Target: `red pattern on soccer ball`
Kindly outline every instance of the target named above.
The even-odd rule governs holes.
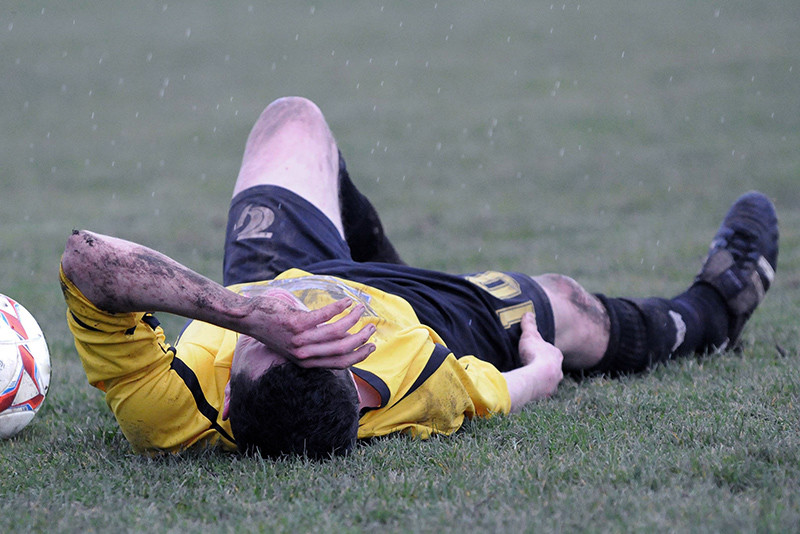
[[[23,371],[18,375],[13,383],[8,385],[0,394],[0,413],[11,407],[35,411],[41,405],[45,398],[38,375],[35,358],[23,343],[28,339],[27,334],[17,314],[0,309],[0,319],[7,323],[20,339],[17,348],[23,364]],[[35,385],[38,394],[17,404],[14,401],[22,384],[23,373],[27,374]],[[17,303],[10,298],[6,297],[16,313]]]

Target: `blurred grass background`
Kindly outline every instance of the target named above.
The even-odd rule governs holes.
[[[590,3],[413,1],[395,5],[354,2],[261,5],[245,2],[6,2],[0,10],[0,291],[20,300],[38,318],[52,347],[53,387],[43,410],[21,435],[0,445],[5,476],[0,482],[0,526],[17,529],[276,530],[585,530],[796,530],[800,520],[800,364],[798,224],[800,220],[800,4],[794,1],[665,2],[599,1]],[[312,98],[325,113],[357,182],[379,208],[393,240],[411,264],[459,272],[485,268],[570,274],[592,291],[639,296],[680,292],[695,273],[718,223],[733,199],[748,189],[761,189],[775,200],[781,220],[782,244],[776,285],[745,333],[743,353],[682,362],[633,380],[566,383],[557,397],[516,417],[474,422],[455,438],[418,442],[398,438],[363,447],[351,458],[316,466],[302,462],[264,462],[208,453],[153,461],[131,456],[99,394],[87,385],[67,332],[57,278],[58,257],[72,228],[87,228],[149,244],[219,281],[226,210],[248,130],[267,102],[289,93]],[[167,334],[176,334],[182,320],[166,317]]]

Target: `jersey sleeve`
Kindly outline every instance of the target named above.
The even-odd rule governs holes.
[[[68,278],[61,268],[60,273],[60,281],[67,307],[67,322],[75,340],[75,345],[84,367],[89,383],[105,392],[109,382],[135,373],[154,365],[168,357],[169,346],[165,341],[164,332],[151,314],[141,313],[111,313],[103,311],[92,304]]]
[[[505,378],[493,365],[470,356],[457,359],[446,347],[437,344],[428,357],[422,369],[407,375],[403,383],[386,383],[383,406],[364,414],[360,420],[359,437],[366,438],[400,432],[425,439],[434,434],[451,434],[461,427],[465,418],[480,417],[490,417],[496,414],[507,414],[510,410],[510,399]],[[369,377],[374,385],[378,376]]]
[[[105,393],[105,400],[117,420],[122,431],[136,452],[176,452],[196,444],[219,445],[231,450],[235,449],[228,421],[222,421],[220,415],[224,385],[229,372],[229,363],[218,365],[212,352],[197,347],[190,343],[181,344],[181,354],[167,343],[162,329],[153,315],[146,313],[110,313],[99,309],[89,301],[61,270],[60,279],[67,306],[67,320],[89,383]]]
[[[494,414],[506,414],[510,413],[511,403],[507,383],[501,372],[492,365],[473,356],[468,356],[457,359],[457,361],[469,379],[464,382],[469,395],[473,402],[474,410],[470,415],[480,417],[488,417]]]

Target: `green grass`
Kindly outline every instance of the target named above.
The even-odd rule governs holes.
[[[592,2],[408,2],[387,6],[368,2],[300,3],[269,7],[255,3],[12,3],[0,12],[0,290],[23,302],[41,323],[51,347],[54,370],[51,393],[33,423],[14,439],[0,443],[0,531],[212,530],[288,531],[797,531],[800,527],[800,233],[800,32],[800,4],[794,2]],[[267,102],[286,93],[309,96],[323,108],[359,185],[373,198],[402,254],[413,264],[458,272],[491,267],[537,273],[553,271],[572,275],[592,291],[638,296],[681,292],[698,268],[711,236],[730,202],[747,189],[761,189],[775,199],[781,220],[782,246],[776,284],[745,332],[743,352],[674,363],[640,378],[565,382],[556,396],[515,416],[470,422],[457,436],[423,442],[397,437],[363,445],[350,457],[329,462],[263,461],[204,451],[154,460],[132,455],[99,393],[88,386],[67,330],[56,275],[63,243],[72,228],[87,228],[146,243],[218,280],[227,203],[248,129]],[[168,332],[175,336],[182,320],[166,317]]]

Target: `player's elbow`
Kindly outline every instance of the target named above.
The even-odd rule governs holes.
[[[81,251],[85,243],[85,239],[83,235],[86,231],[78,230],[73,230],[71,234],[68,238],[61,259],[61,265],[63,270],[67,277],[71,279],[77,270],[81,268],[81,261],[82,255]]]
[[[73,230],[66,243],[61,260],[61,267],[66,277],[74,284],[96,305],[102,304],[97,301],[97,297],[91,299],[91,286],[95,283],[97,266],[105,264],[98,250],[96,236],[90,232],[83,230]]]

